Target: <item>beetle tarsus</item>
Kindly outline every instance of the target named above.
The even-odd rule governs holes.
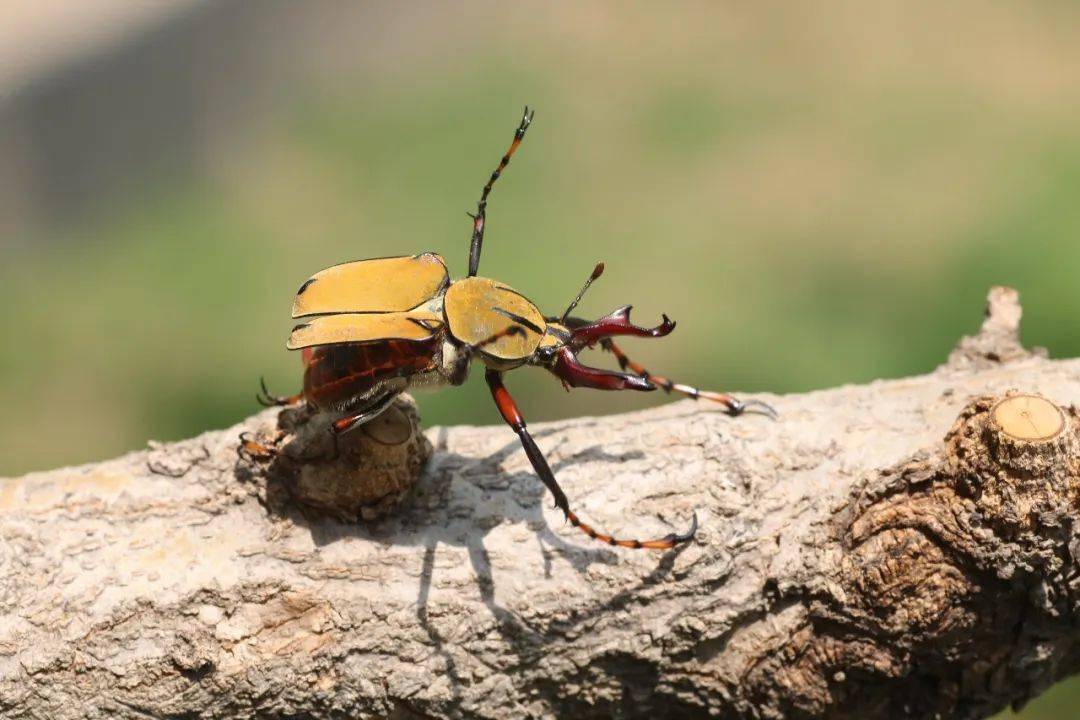
[[[272,395],[268,389],[264,377],[260,377],[260,392],[256,394],[256,399],[259,404],[265,407],[278,407],[291,406],[299,403],[302,398],[300,394],[288,397]]]
[[[688,542],[694,538],[698,529],[698,520],[695,510],[692,514],[692,520],[690,528],[686,532],[678,534],[674,533],[668,535],[663,539],[677,545]]]
[[[239,443],[236,449],[237,455],[241,460],[250,461],[266,461],[275,457],[277,453],[276,449],[251,438],[252,434],[249,430],[239,434]]]
[[[771,405],[756,399],[743,401],[724,393],[702,390],[695,387],[675,382],[665,377],[654,374],[638,363],[630,359],[610,337],[605,337],[600,340],[601,348],[613,354],[622,370],[631,372],[649,381],[669,394],[675,392],[694,400],[704,399],[724,405],[727,415],[737,416],[747,413],[764,415],[774,420],[778,419],[778,413]]]
[[[728,414],[732,416],[737,416],[747,413],[763,415],[775,421],[778,419],[778,412],[770,405],[763,401],[754,399],[742,401],[732,398],[732,402],[728,406]]]

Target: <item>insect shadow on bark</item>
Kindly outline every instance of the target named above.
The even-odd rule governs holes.
[[[603,546],[569,542],[553,531],[543,513],[543,503],[550,501],[547,490],[532,471],[501,472],[501,463],[522,449],[514,437],[480,460],[445,451],[447,429],[439,429],[431,454],[415,485],[403,495],[401,504],[379,518],[361,522],[351,507],[347,512],[308,506],[297,495],[297,476],[306,463],[341,462],[353,449],[344,443],[339,447],[327,442],[329,434],[299,432],[310,419],[288,409],[279,414],[278,431],[292,434],[279,453],[261,468],[249,462],[237,462],[236,473],[242,481],[266,484],[261,500],[270,516],[308,530],[314,545],[319,548],[351,538],[401,545],[424,546],[415,616],[445,665],[455,698],[459,697],[462,680],[453,656],[447,649],[447,640],[432,621],[428,608],[433,582],[437,580],[437,558],[439,544],[466,549],[481,600],[490,611],[498,631],[516,657],[516,664],[536,662],[545,654],[545,647],[576,631],[598,615],[627,606],[640,588],[662,581],[671,571],[682,548],[657,556],[656,566],[637,586],[622,591],[594,607],[545,627],[536,627],[498,602],[490,553],[471,522],[466,524],[481,500],[493,515],[482,525],[492,528],[508,522],[525,524],[534,534],[544,561],[544,574],[550,577],[553,562],[560,558],[584,577],[593,564],[618,564],[618,552]],[[612,466],[645,457],[639,449],[613,453],[596,444],[562,457],[557,445],[552,450],[554,472],[592,464]],[[550,437],[554,431],[541,429],[533,434],[540,440]]]

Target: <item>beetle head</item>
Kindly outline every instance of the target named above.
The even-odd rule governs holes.
[[[560,323],[548,322],[545,333],[532,357],[528,363],[549,369],[553,367],[561,350],[569,345],[572,334],[570,329]]]
[[[643,376],[594,368],[580,363],[577,357],[578,352],[613,336],[662,337],[670,333],[676,325],[664,314],[662,324],[652,328],[639,327],[630,322],[630,306],[624,306],[595,321],[591,322],[575,318],[568,318],[562,323],[549,322],[547,331],[529,362],[547,368],[568,386],[589,387],[598,389],[619,390],[629,389],[647,391],[655,389],[655,385]]]

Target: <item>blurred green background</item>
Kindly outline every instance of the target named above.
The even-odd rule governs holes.
[[[1059,357],[1080,355],[1080,298],[1075,275],[1080,256],[1080,5],[1073,2],[578,4],[379,5],[320,2],[177,3],[169,13],[10,77],[0,73],[0,280],[6,302],[0,351],[0,476],[99,459],[144,446],[147,439],[175,439],[230,425],[258,409],[253,399],[260,374],[279,393],[298,389],[300,358],[283,350],[293,292],[313,272],[342,260],[434,250],[445,255],[456,277],[465,271],[471,208],[527,103],[538,108],[534,128],[492,197],[482,274],[504,280],[553,313],[563,308],[598,259],[608,266],[581,309],[591,315],[631,302],[642,324],[668,312],[680,325],[668,341],[634,343],[633,351],[646,366],[709,389],[792,392],[926,372],[942,362],[960,335],[976,330],[988,285],[1005,283],[1021,289],[1025,340]],[[662,395],[566,393],[548,376],[528,368],[509,380],[530,420],[614,412],[666,401]],[[498,418],[476,373],[466,388],[419,396],[427,424],[494,423]],[[1080,685],[1063,683],[1016,717],[1070,718]],[[0,35],[0,64],[21,52],[27,33]],[[124,0],[110,0],[109,23],[125,14]]]

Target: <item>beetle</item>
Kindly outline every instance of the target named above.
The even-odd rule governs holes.
[[[484,363],[486,381],[502,418],[518,436],[529,461],[568,521],[590,537],[620,547],[667,549],[691,540],[697,529],[696,512],[688,531],[650,540],[620,539],[598,531],[578,518],[526,425],[526,421],[503,382],[504,373],[526,364],[546,368],[566,386],[608,390],[663,391],[721,403],[732,416],[751,409],[775,418],[775,410],[760,401],[744,402],[726,394],[700,390],[654,374],[628,358],[612,338],[619,336],[658,338],[670,334],[676,324],[665,315],[656,327],[640,327],[630,322],[631,305],[624,306],[593,322],[571,315],[589,287],[604,271],[604,263],[598,263],[573,301],[560,316],[545,316],[529,299],[500,281],[478,276],[489,195],[530,128],[534,115],[527,107],[511,143],[482,190],[472,224],[467,277],[452,282],[442,256],[432,253],[354,261],[332,266],[304,281],[296,295],[291,316],[301,320],[288,337],[287,349],[301,351],[305,369],[302,392],[289,398],[276,398],[263,389],[261,403],[283,405],[306,402],[314,409],[336,415],[329,428],[336,437],[368,422],[387,409],[402,391],[421,386],[459,386],[466,380],[472,360]],[[582,365],[577,354],[596,345],[616,357],[622,372]]]

